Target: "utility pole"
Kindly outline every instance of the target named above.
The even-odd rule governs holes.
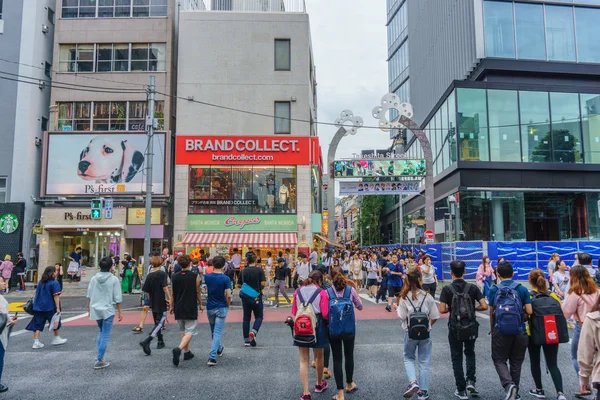
[[[153,151],[154,121],[155,107],[155,76],[149,76],[148,97],[148,103],[147,108],[146,125],[148,140],[147,151],[145,156],[147,169],[146,174],[146,186],[145,209],[145,222],[144,245],[144,265],[143,276],[145,277],[149,268],[149,262],[151,247],[151,222],[152,200],[152,193]]]

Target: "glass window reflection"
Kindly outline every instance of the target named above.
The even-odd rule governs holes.
[[[575,8],[577,32],[577,41],[578,57],[580,62],[587,62],[600,63],[600,9],[584,8]]]
[[[577,93],[550,93],[551,109],[553,161],[567,163],[581,162],[581,133],[580,124],[579,97]]]
[[[464,89],[462,88],[457,90],[459,129],[459,147],[460,159],[466,161],[489,161],[488,148],[487,108],[486,105],[486,91],[483,89]]]
[[[519,3],[515,3],[516,30],[517,40],[517,53],[519,59],[523,59],[546,60],[546,51],[544,27],[544,20],[543,5]]]
[[[521,161],[521,149],[520,142],[517,95],[517,91],[499,90],[488,90],[489,123],[490,127],[490,143],[491,161],[500,161],[517,162]]]
[[[556,61],[575,61],[575,45],[574,30],[573,7],[557,6],[549,6],[545,6],[546,14],[546,29],[547,39],[548,59]]]
[[[485,25],[485,34],[487,57],[515,58],[514,28],[513,13],[513,4],[509,2],[486,1],[484,5]]]
[[[600,163],[600,95],[596,94],[580,94],[583,132],[583,144],[585,151],[584,159],[585,163]]]
[[[519,95],[520,105],[521,132],[524,162],[552,162],[550,130],[550,114],[548,92],[538,92],[520,91]]]

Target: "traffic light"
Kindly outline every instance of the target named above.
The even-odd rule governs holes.
[[[102,217],[102,207],[103,203],[102,199],[95,199],[91,201],[91,218],[94,219],[101,219]]]

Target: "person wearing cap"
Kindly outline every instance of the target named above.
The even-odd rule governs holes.
[[[277,260],[277,264],[274,275],[275,279],[275,293],[274,308],[279,308],[279,293],[280,291],[285,298],[288,304],[291,304],[291,301],[287,294],[285,284],[286,277],[291,273],[287,265],[285,258],[279,257]]]

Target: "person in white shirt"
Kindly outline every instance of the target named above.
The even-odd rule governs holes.
[[[554,293],[556,293],[563,301],[568,293],[569,283],[569,275],[567,274],[565,262],[561,260],[557,265],[557,269],[553,272],[553,280],[552,284]]]
[[[265,265],[266,272],[267,288],[270,294],[271,282],[271,273],[273,265],[273,261],[272,252],[267,252],[267,254],[266,267]]]
[[[296,271],[298,283],[298,287],[302,286],[303,282],[307,279],[310,273],[310,266],[308,262],[308,260],[305,254],[301,253],[298,256],[299,260],[297,263],[296,267]]]
[[[241,255],[239,254],[239,250],[236,248],[234,248],[233,251],[234,254],[231,256],[231,260],[234,266],[235,272],[235,276],[234,278],[237,283],[238,278],[241,268]]]
[[[373,252],[369,261],[367,267],[367,283],[368,293],[371,298],[375,298],[377,293],[379,283],[378,282],[378,278],[379,266],[377,262],[377,253]]]
[[[318,264],[318,255],[316,249],[313,249],[313,250],[310,255],[310,259],[309,261],[312,268]]]

